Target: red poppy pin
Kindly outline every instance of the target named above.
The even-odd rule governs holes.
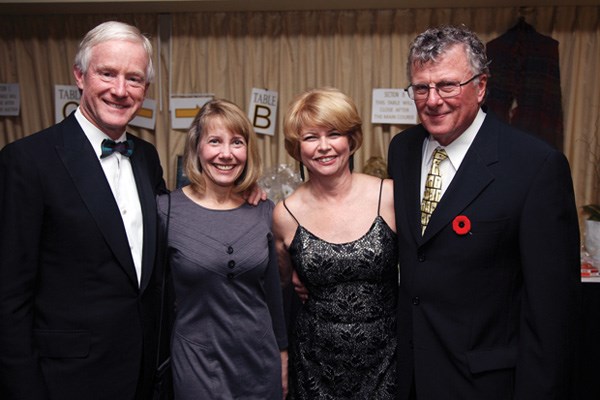
[[[455,233],[459,235],[465,235],[470,232],[471,228],[471,222],[468,217],[464,215],[460,215],[456,217],[455,217],[452,223],[452,227]]]

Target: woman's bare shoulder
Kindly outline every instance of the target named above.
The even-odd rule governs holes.
[[[273,213],[273,220],[275,229],[283,230],[284,231],[294,230],[297,224],[295,220],[293,215],[294,209],[297,209],[300,202],[298,199],[299,195],[298,190],[303,191],[299,187],[297,190],[284,199],[279,201],[275,206]]]

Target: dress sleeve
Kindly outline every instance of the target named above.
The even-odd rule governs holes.
[[[265,287],[266,299],[269,310],[276,339],[280,350],[286,349],[288,345],[286,326],[283,309],[282,290],[280,283],[279,271],[274,236],[270,230],[268,234],[269,257],[269,261],[265,277]],[[268,200],[270,204],[268,208],[269,212],[268,216],[269,226],[272,226],[272,212],[274,207],[273,203]]]

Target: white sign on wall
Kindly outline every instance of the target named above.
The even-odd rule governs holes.
[[[253,88],[250,99],[248,111],[248,117],[256,132],[261,134],[274,135],[276,122],[278,101],[278,92],[264,89]]]
[[[409,98],[407,92],[403,89],[373,89],[372,110],[372,123],[393,124],[417,124],[417,115],[414,101]]]
[[[139,109],[134,118],[129,124],[133,126],[154,130],[156,121],[156,113],[157,103],[155,99],[145,99],[141,108]]]
[[[18,83],[8,83],[6,84],[0,84],[0,116],[18,116],[20,113],[20,87]]]
[[[80,96],[79,88],[75,85],[55,85],[54,95],[55,99],[55,122],[57,123],[61,121],[79,106]]]

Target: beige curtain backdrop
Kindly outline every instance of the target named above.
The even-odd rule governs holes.
[[[600,202],[600,128],[600,7],[508,7],[503,8],[450,8],[337,11],[196,13],[164,15],[130,14],[114,15],[0,16],[0,83],[19,83],[21,90],[21,112],[19,117],[0,117],[0,147],[54,123],[54,84],[73,84],[71,65],[78,42],[84,33],[99,22],[115,19],[135,24],[154,39],[157,77],[148,94],[160,104],[155,130],[130,129],[158,147],[169,187],[174,188],[177,156],[182,155],[185,130],[171,130],[168,103],[169,95],[208,93],[231,100],[246,110],[252,88],[265,88],[279,92],[279,106],[275,136],[260,136],[260,150],[265,168],[284,163],[297,167],[284,148],[281,130],[283,116],[288,105],[295,95],[309,87],[336,86],[354,98],[363,117],[365,140],[356,157],[356,169],[360,171],[370,156],[386,157],[388,145],[393,136],[408,126],[370,124],[372,88],[402,88],[408,85],[405,62],[409,44],[416,34],[431,26],[442,24],[466,24],[486,42],[502,34],[514,25],[521,16],[539,32],[559,41],[560,65],[565,134],[564,150],[571,164],[578,205]]]

